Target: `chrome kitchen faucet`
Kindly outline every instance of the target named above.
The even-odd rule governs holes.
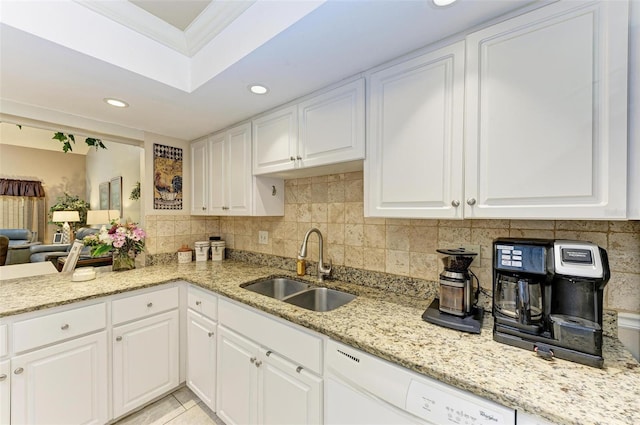
[[[318,281],[323,283],[325,275],[326,277],[331,273],[332,267],[331,260],[329,260],[329,266],[325,267],[323,259],[323,237],[319,229],[315,228],[311,228],[311,229],[307,231],[303,239],[299,254],[299,259],[305,259],[307,254],[307,245],[309,237],[311,233],[317,233],[319,242],[319,253],[317,271]]]

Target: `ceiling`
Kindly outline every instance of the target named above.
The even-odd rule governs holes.
[[[236,1],[175,0],[97,1],[92,0],[20,1],[2,0],[0,19],[0,111],[5,122],[20,117],[78,128],[118,137],[142,140],[147,132],[189,140],[208,134],[417,49],[528,5],[533,0],[459,0],[451,6],[436,8],[430,0],[276,0]],[[258,82],[269,87],[269,94],[262,96],[252,95],[246,87]],[[104,97],[118,98],[130,103],[127,109],[116,109],[103,102]]]

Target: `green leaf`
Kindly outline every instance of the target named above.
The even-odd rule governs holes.
[[[98,245],[92,252],[92,256],[95,257],[103,255],[112,250],[112,246],[108,245]]]
[[[22,129],[22,125],[16,124],[17,127],[21,130]]]
[[[67,140],[67,136],[63,134],[65,133],[60,132],[56,132],[53,137],[52,139],[58,140],[62,142],[66,141]]]

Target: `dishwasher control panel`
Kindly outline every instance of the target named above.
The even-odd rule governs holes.
[[[515,425],[515,411],[508,408],[468,393],[434,381],[425,382],[412,379],[408,391],[406,401],[406,410],[411,413],[430,422],[445,425]]]

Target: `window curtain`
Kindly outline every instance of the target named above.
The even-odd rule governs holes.
[[[11,196],[34,197],[42,198],[45,196],[45,192],[40,181],[5,179],[0,179],[0,195],[5,196]]]
[[[44,237],[46,224],[45,195],[41,182],[37,181],[16,180],[8,179],[0,179],[0,227],[9,229],[14,228],[30,229],[34,234],[34,241],[39,240]]]

